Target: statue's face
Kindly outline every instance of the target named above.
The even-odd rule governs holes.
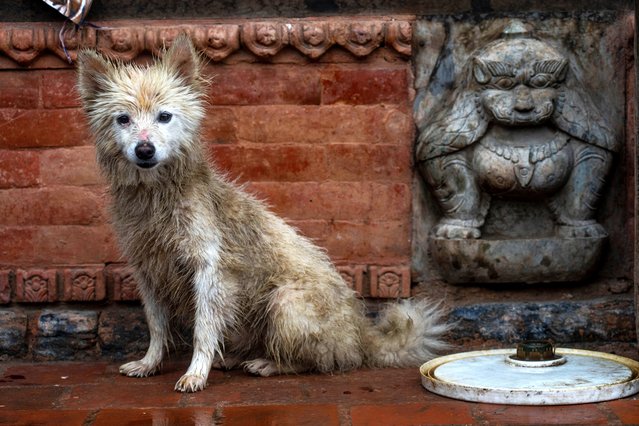
[[[530,39],[501,41],[491,49],[474,58],[473,75],[481,90],[480,94],[483,106],[495,122],[509,126],[539,125],[549,119],[554,112],[557,89],[564,80],[568,62],[553,49],[537,40]]]

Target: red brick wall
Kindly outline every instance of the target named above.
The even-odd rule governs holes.
[[[327,32],[333,45],[317,60],[290,45],[275,54],[262,51],[243,35],[242,47],[221,61],[211,61],[205,71],[214,77],[210,90],[210,108],[204,127],[203,140],[219,168],[246,185],[249,191],[268,201],[276,212],[326,249],[353,286],[366,295],[389,296],[408,295],[410,282],[411,170],[413,133],[411,64],[405,50],[391,46],[387,21],[345,22]],[[10,44],[0,55],[0,303],[14,302],[115,300],[134,297],[121,289],[123,263],[105,211],[108,198],[94,159],[94,148],[74,88],[76,71],[67,65],[50,35],[58,29],[46,23],[29,30],[19,26],[0,36]],[[144,44],[134,56],[145,56],[178,30],[155,23],[145,23]],[[103,46],[111,39],[88,28],[83,36],[84,44]],[[118,23],[129,35],[140,31],[136,24]],[[75,38],[69,38],[69,49],[75,54]],[[274,25],[281,30],[286,28],[282,22]],[[196,26],[185,27],[193,33]],[[30,48],[35,54],[25,55]]]

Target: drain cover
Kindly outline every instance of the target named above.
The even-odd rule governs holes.
[[[423,386],[430,391],[445,396],[468,401],[520,405],[554,405],[586,403],[617,399],[639,392],[639,362],[626,358],[599,352],[573,349],[557,348],[554,353],[561,362],[539,361],[525,361],[512,362],[516,355],[515,349],[507,349],[467,352],[440,357],[423,364],[420,369]]]

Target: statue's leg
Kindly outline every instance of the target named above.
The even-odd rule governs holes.
[[[612,154],[608,151],[598,147],[573,140],[574,162],[574,167],[567,183],[556,196],[550,200],[549,205],[555,217],[557,235],[564,237],[598,237],[607,235],[605,229],[594,219],[597,203],[601,196],[605,181],[612,162]]]
[[[477,238],[481,237],[480,227],[484,224],[484,220],[489,207],[490,200],[488,195],[482,192],[478,184],[475,173],[469,161],[467,152],[459,152],[428,160],[419,164],[419,170],[430,186],[443,212],[443,217],[433,229],[432,232],[435,236],[443,238]]]

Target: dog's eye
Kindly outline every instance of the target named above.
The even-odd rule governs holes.
[[[117,123],[121,125],[125,125],[130,123],[130,117],[126,114],[120,114],[116,119]]]
[[[167,123],[171,120],[172,116],[172,114],[167,112],[161,112],[158,117],[158,121],[161,123]]]

